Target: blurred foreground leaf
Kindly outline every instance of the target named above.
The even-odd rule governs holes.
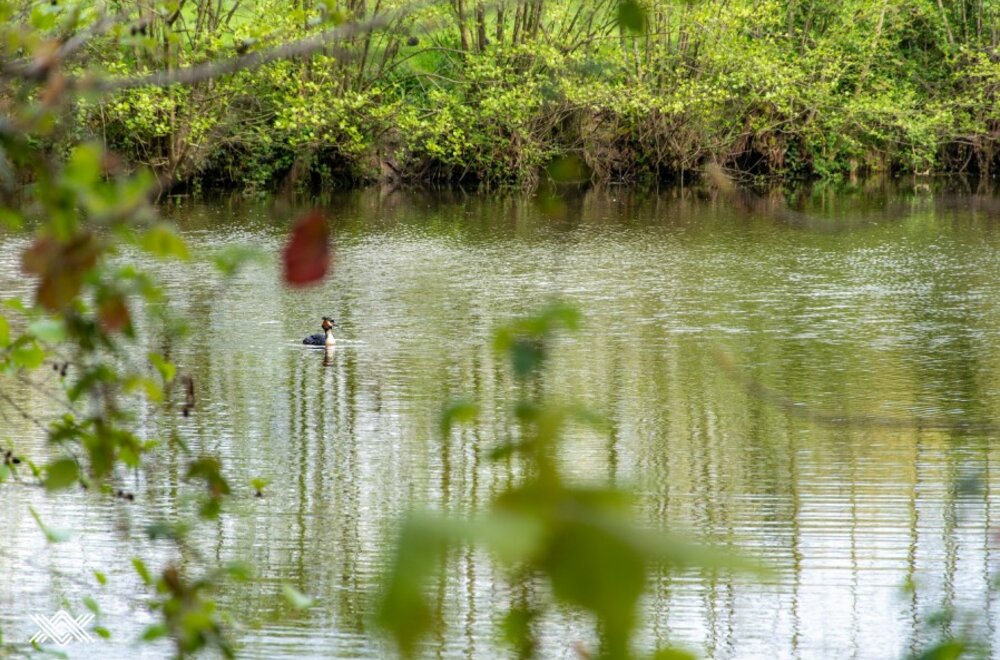
[[[302,286],[315,283],[325,276],[330,264],[329,233],[325,217],[318,211],[312,211],[297,220],[292,230],[291,236],[283,251],[284,281],[293,286]]]

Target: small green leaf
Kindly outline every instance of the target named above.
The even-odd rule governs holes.
[[[157,370],[160,374],[164,382],[168,383],[172,381],[176,374],[176,368],[174,364],[166,360],[162,355],[152,352],[147,355],[150,362]]]
[[[546,170],[548,174],[555,182],[562,183],[569,183],[586,181],[590,179],[591,175],[589,169],[581,159],[575,156],[571,155],[556,159],[548,166]]]
[[[20,213],[10,208],[2,207],[0,210],[0,224],[12,230],[20,230],[23,226],[23,218]]]
[[[163,258],[172,257],[182,260],[190,259],[186,243],[174,231],[169,225],[161,223],[152,227],[142,236],[141,245],[144,249],[155,256]]]
[[[313,599],[303,594],[289,584],[282,584],[282,592],[285,598],[294,609],[306,609],[312,606],[315,603]]]
[[[697,660],[697,655],[682,649],[669,647],[657,650],[652,657],[652,660]]]
[[[213,256],[213,261],[217,269],[223,274],[227,276],[233,276],[240,268],[249,263],[262,263],[266,262],[266,258],[263,252],[256,248],[250,246],[236,245],[232,245],[223,248]]]
[[[225,564],[223,569],[227,575],[239,581],[247,581],[253,577],[253,566],[247,562],[241,561],[232,561]]]
[[[102,626],[95,626],[93,629],[94,632],[104,639],[107,640],[111,638],[111,632],[106,628]]]
[[[101,148],[94,143],[78,145],[74,148],[67,163],[64,174],[67,180],[80,188],[88,188],[98,181],[101,175]]]
[[[46,467],[46,474],[44,482],[46,488],[49,492],[67,488],[76,483],[78,479],[78,466],[75,460],[68,458],[62,458],[50,463]]]
[[[94,577],[102,587],[107,584],[107,579],[106,575],[102,572],[98,571],[94,571]]]
[[[920,660],[957,660],[963,657],[968,650],[968,645],[959,640],[951,639],[940,642],[934,646],[922,652],[917,658]]]
[[[157,623],[159,624],[153,624],[145,628],[140,638],[145,641],[151,641],[167,636],[169,631],[166,625]]]
[[[442,435],[447,436],[450,432],[452,427],[456,422],[463,423],[474,421],[480,409],[474,402],[466,399],[459,399],[451,402],[445,409],[442,414],[440,424]]]
[[[26,343],[16,344],[10,354],[14,365],[29,370],[36,369],[44,363],[46,352],[34,341],[30,341]]]
[[[6,348],[10,342],[10,338],[9,323],[4,316],[0,315],[0,348]]]
[[[40,319],[29,324],[27,331],[38,339],[49,344],[56,344],[62,341],[65,337],[65,326],[62,321],[54,319]]]
[[[166,522],[161,521],[150,524],[146,529],[147,536],[152,540],[161,539],[168,539],[174,541],[180,541],[184,538],[188,531],[189,527],[186,523],[180,522]]]
[[[96,616],[100,616],[100,606],[94,598],[90,596],[84,596],[83,601],[84,605]]]
[[[69,532],[62,530],[58,530],[51,528],[44,524],[36,510],[33,507],[29,506],[29,511],[42,531],[49,543],[57,543],[65,541],[70,538]]]
[[[136,557],[132,559],[133,566],[143,582],[148,586],[152,584],[153,582],[152,578],[144,562],[140,558]]]
[[[139,376],[132,376],[125,381],[124,386],[125,391],[130,393],[140,390],[144,391],[149,400],[156,403],[162,402],[164,398],[163,388],[153,379]]]
[[[24,303],[20,298],[12,298],[4,300],[3,305],[4,307],[23,313],[27,313],[27,308]]]

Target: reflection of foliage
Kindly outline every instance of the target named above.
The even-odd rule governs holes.
[[[513,580],[540,577],[547,582],[556,601],[583,609],[595,616],[601,641],[600,657],[632,658],[631,639],[637,624],[636,609],[650,570],[656,565],[737,565],[737,559],[692,546],[682,539],[653,534],[630,523],[631,498],[626,492],[610,488],[576,486],[567,482],[558,466],[558,441],[568,422],[584,423],[600,430],[603,420],[581,407],[524,397],[513,410],[521,430],[518,438],[492,451],[494,458],[519,457],[524,463],[524,478],[495,497],[486,513],[470,520],[445,519],[425,514],[412,516],[402,525],[395,562],[384,586],[378,621],[391,632],[404,654],[412,655],[421,636],[433,625],[433,610],[425,597],[424,581],[440,564],[440,557],[453,545],[471,543],[487,547],[502,564],[510,567]],[[538,314],[518,320],[496,332],[496,348],[509,356],[514,373],[524,383],[539,374],[550,351],[553,334],[560,329],[575,329],[580,321],[575,308],[555,303]],[[541,613],[538,609],[514,605],[504,618],[504,634],[523,657],[534,654],[533,623]],[[476,409],[466,401],[447,407],[441,429],[448,434],[453,422],[471,419]],[[688,657],[673,649],[669,657]]]

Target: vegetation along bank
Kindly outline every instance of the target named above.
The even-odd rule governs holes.
[[[413,2],[408,0],[242,1],[181,0],[155,12],[139,1],[116,3],[122,19],[73,55],[77,70],[135,79],[112,93],[81,97],[50,146],[57,150],[84,139],[97,139],[133,165],[148,165],[173,185],[238,187],[252,191],[320,184],[356,184],[379,180],[530,186],[546,176],[546,165],[566,155],[587,166],[580,171],[595,181],[635,183],[675,180],[711,161],[742,173],[792,179],[835,178],[883,172],[965,172],[989,176],[997,168],[1000,113],[996,100],[1000,83],[1000,4],[983,0],[705,0],[699,1],[537,0]],[[186,85],[140,85],[143,73],[256,54],[356,20],[373,29],[346,29],[344,38],[315,56],[277,59]],[[42,25],[65,20],[60,0],[32,6],[32,22]]]

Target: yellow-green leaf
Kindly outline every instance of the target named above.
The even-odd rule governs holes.
[[[147,230],[141,239],[141,244],[144,249],[154,255],[163,258],[172,257],[184,260],[190,258],[187,246],[181,237],[177,235],[169,225],[160,223]]]

